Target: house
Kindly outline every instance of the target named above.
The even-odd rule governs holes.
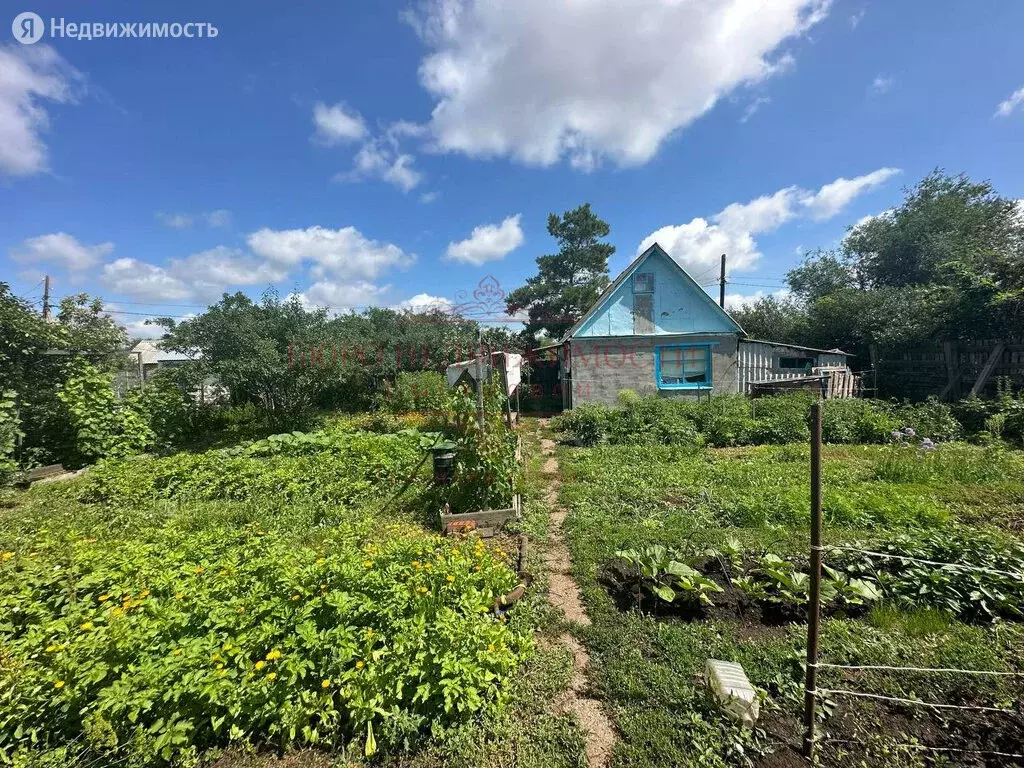
[[[194,359],[190,356],[180,352],[169,350],[164,350],[157,341],[149,340],[142,340],[135,344],[129,351],[137,370],[136,380],[139,372],[146,381],[159,369],[178,367]]]
[[[128,390],[143,387],[159,370],[177,368],[202,358],[201,352],[197,350],[192,355],[162,348],[159,341],[143,340],[135,344],[128,352],[130,363],[128,369],[118,376],[115,386],[120,395]],[[215,375],[206,375],[190,393],[194,400],[199,403],[208,403],[226,401],[230,393]]]
[[[748,339],[739,324],[705,292],[693,278],[656,243],[640,254],[612,283],[589,311],[571,327],[560,342],[558,378],[564,408],[587,402],[616,403],[619,391],[629,389],[641,394],[691,398],[720,393],[752,392],[757,385],[786,380],[808,379],[820,386],[825,396],[850,396],[854,392],[847,363],[848,355],[840,350],[822,350]],[[834,376],[843,382],[832,384]]]

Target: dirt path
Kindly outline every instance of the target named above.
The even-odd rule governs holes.
[[[590,626],[590,621],[582,602],[578,585],[571,576],[571,559],[563,538],[563,528],[566,512],[558,503],[559,470],[554,441],[541,439],[542,454],[547,457],[542,469],[547,482],[543,501],[551,511],[549,521],[549,543],[544,557],[548,574],[550,603],[563,612],[567,620],[583,626]],[[573,655],[573,672],[569,687],[553,703],[553,710],[559,713],[571,712],[586,735],[586,755],[589,768],[604,768],[609,765],[617,735],[614,727],[602,708],[601,702],[589,696],[589,656],[583,645],[569,633],[563,633],[558,639]]]

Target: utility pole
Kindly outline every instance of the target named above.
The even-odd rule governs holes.
[[[44,287],[42,311],[42,316],[44,320],[50,320],[50,276],[46,275],[44,278]]]
[[[720,307],[724,309],[725,302],[726,280],[726,254],[721,254],[720,285]]]

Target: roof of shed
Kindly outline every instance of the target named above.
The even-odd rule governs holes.
[[[821,353],[839,355],[850,357],[854,355],[838,348],[828,349],[817,348],[796,344],[759,339],[749,338],[741,338],[740,343],[756,343],[765,344],[778,347],[785,347]]]

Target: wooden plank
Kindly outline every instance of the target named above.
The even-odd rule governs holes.
[[[22,475],[22,480],[29,483],[49,477],[64,473],[67,470],[60,464],[56,464],[35,468],[27,471]]]
[[[995,345],[982,370],[970,391],[970,396],[977,396],[984,386],[988,379],[1000,360],[1004,350],[1005,346],[1004,342],[1000,342]]]

